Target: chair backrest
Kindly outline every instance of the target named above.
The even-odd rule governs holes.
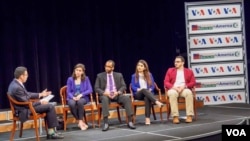
[[[60,91],[61,102],[63,106],[63,107],[67,104],[66,99],[67,101],[67,86],[66,85],[62,87],[61,86]]]
[[[25,102],[20,102],[15,100],[11,95],[12,94],[8,94],[7,92],[7,96],[9,100],[12,113],[13,113],[13,116],[16,116],[14,115],[15,113],[15,105],[18,106],[28,106],[30,111],[31,111],[32,115],[36,115],[37,114],[33,106],[31,101]]]
[[[14,105],[15,101],[10,94],[7,94],[8,99],[10,104],[11,111],[12,111],[14,117],[15,111]]]

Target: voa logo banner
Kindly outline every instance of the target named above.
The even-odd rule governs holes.
[[[237,63],[215,64],[206,64],[196,65],[192,65],[191,68],[193,70],[195,77],[203,77],[214,76],[229,75],[233,75],[244,74],[244,65],[242,61],[241,63]]]
[[[241,16],[241,5],[239,4],[232,4],[228,5],[224,4],[226,5],[211,5],[199,6],[191,7],[193,6],[188,7],[188,19],[190,20],[199,19],[203,19],[220,18],[239,17]]]
[[[226,61],[242,60],[243,58],[243,49],[241,48],[237,48],[233,49],[223,49],[205,50],[199,50],[191,51],[191,63],[206,62]]]
[[[227,77],[209,78],[197,78],[195,88],[196,86],[196,91],[203,91],[220,90],[229,90],[240,89],[244,89],[245,87],[245,80],[243,76],[239,76],[241,77]]]
[[[189,34],[200,34],[213,33],[230,32],[234,32],[241,31],[242,29],[242,23],[241,19],[237,18],[239,19],[230,19],[218,20],[200,21],[191,21],[188,23],[189,29]]]
[[[226,35],[222,35],[204,36],[200,36],[190,37],[190,48],[199,48],[216,47],[220,47],[237,46],[241,46],[243,41],[242,40],[242,34],[230,34]]]
[[[245,93],[247,93],[243,90],[244,91],[238,91],[222,92],[216,92],[216,91],[211,94],[212,93],[206,93],[208,92],[202,93],[197,93],[197,100],[199,100],[203,101],[205,105],[223,104],[230,103],[245,103]]]

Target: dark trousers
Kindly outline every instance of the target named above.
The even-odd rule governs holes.
[[[130,118],[133,114],[131,103],[131,99],[127,96],[121,95],[116,96],[114,99],[111,100],[109,97],[105,96],[100,96],[100,100],[102,105],[102,113],[104,118],[108,118],[109,114],[110,116],[109,111],[109,106],[110,102],[116,102],[124,106],[126,113],[128,117],[128,119],[132,119]]]
[[[151,113],[152,102],[153,103],[157,102],[156,101],[155,97],[154,99],[154,94],[148,90],[147,89],[143,89],[139,91],[135,94],[134,98],[138,100],[144,100],[145,102],[145,115],[148,119],[150,117]]]
[[[38,113],[46,113],[46,115],[45,119],[47,123],[49,129],[50,128],[54,128],[58,126],[58,122],[56,113],[54,105],[50,104],[45,104],[43,105],[38,105],[34,107],[35,111]]]
[[[68,104],[70,108],[70,110],[73,116],[78,120],[83,120],[83,116],[85,111],[84,110],[83,106],[88,103],[87,102],[84,98],[79,99],[78,101],[76,101],[72,99],[68,100]]]

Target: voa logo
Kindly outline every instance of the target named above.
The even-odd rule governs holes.
[[[228,71],[230,72],[234,71],[235,72],[239,72],[240,71],[240,67],[238,65],[234,66],[230,65],[228,66],[227,67]]]
[[[208,73],[208,69],[206,67],[202,68],[199,67],[195,68],[194,68],[196,73],[199,74],[201,73],[206,74]]]
[[[220,9],[216,8],[218,9],[216,9],[210,8],[212,9],[208,9],[208,14],[211,15],[220,15],[221,14]]]
[[[227,136],[246,136],[246,133],[244,129],[226,129]]]
[[[222,44],[223,43],[221,38],[219,37],[217,38],[209,38],[210,45],[211,44]]]
[[[196,9],[191,11],[194,17],[195,16],[199,16],[197,15],[201,16],[206,14],[205,13],[203,9],[197,10]]]
[[[226,14],[236,14],[237,12],[236,8],[224,8],[225,15]]]
[[[206,45],[206,40],[204,39],[193,39],[193,43],[196,45],[199,45],[197,44],[202,45]]]
[[[229,37],[225,37],[226,42],[229,43],[238,43],[239,42],[237,37],[232,37],[234,38]]]

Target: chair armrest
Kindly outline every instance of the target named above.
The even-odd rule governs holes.
[[[29,106],[30,103],[32,106],[32,102],[31,101],[27,102],[20,102],[15,100],[14,102],[14,100],[12,101],[15,105],[22,106],[26,106],[24,105]]]
[[[94,102],[93,98],[93,94],[91,92],[89,95],[91,104],[95,103]]]
[[[36,98],[38,99],[29,99],[30,102],[36,102],[40,100],[41,99]]]
[[[16,105],[21,106],[28,106],[32,114],[32,115],[36,115],[37,114],[33,106],[31,101],[27,102],[20,102],[15,100],[11,101]]]
[[[155,87],[155,89],[158,93],[160,102],[162,99],[161,90],[156,83],[154,83]]]

